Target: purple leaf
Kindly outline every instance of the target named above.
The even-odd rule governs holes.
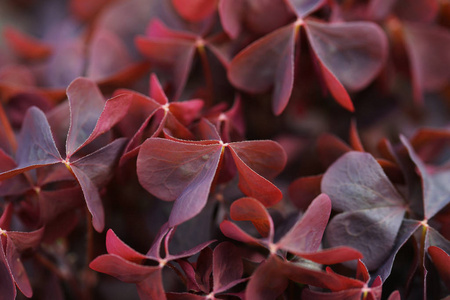
[[[443,88],[450,80],[450,69],[445,67],[450,63],[450,35],[449,30],[438,26],[410,23],[405,23],[404,28],[405,46],[409,55],[410,65],[412,75],[413,93],[415,101],[419,103],[423,102],[423,93],[426,91],[432,91]]]
[[[343,85],[351,90],[359,90],[367,86],[378,74],[381,70],[387,57],[387,40],[383,31],[377,25],[367,22],[333,23],[330,24],[307,20],[305,26],[310,45],[321,64],[323,71],[326,71],[325,78],[330,88],[330,81],[326,78],[331,76],[336,78],[334,85],[342,83]],[[338,101],[346,107],[350,107],[352,102],[348,103],[342,101]]]
[[[137,161],[137,170],[139,181],[145,189],[162,200],[171,201],[176,199],[169,221],[169,226],[175,226],[197,215],[205,205],[208,197],[210,188],[216,172],[223,147],[219,144],[203,145],[177,142],[165,139],[152,138],[144,142],[139,153]]]
[[[7,234],[6,253],[6,258],[10,269],[14,279],[18,287],[25,296],[29,298],[32,297],[33,292],[27,274],[23,265],[21,261],[20,254],[18,250],[15,246],[13,241],[10,239],[9,234]]]
[[[284,109],[287,103],[292,90],[293,74],[293,57],[295,42],[295,37],[297,32],[296,25],[292,23],[273,32],[254,42],[238,54],[230,63],[228,75],[230,82],[237,87],[248,92],[255,93],[264,92],[275,84],[273,104],[275,114],[280,114]],[[285,82],[282,86],[278,86],[275,82]]]
[[[15,299],[16,295],[16,288],[14,282],[13,276],[10,270],[5,254],[3,250],[4,249],[3,245],[2,238],[0,238],[0,282],[3,284],[0,284],[0,295],[6,299]]]
[[[405,208],[393,207],[382,207],[352,211],[345,212],[338,215],[331,220],[327,229],[327,239],[331,247],[340,246],[350,246],[360,251],[364,256],[364,262],[371,271],[380,266],[388,256],[394,244],[396,237],[401,225],[405,211]]]
[[[237,280],[241,278],[243,273],[243,265],[241,257],[238,248],[229,242],[223,242],[217,246],[214,250],[213,255],[213,283],[214,293],[219,293],[226,290],[231,287],[230,284]]]
[[[103,231],[104,227],[104,211],[102,202],[99,194],[97,185],[105,184],[109,177],[113,175],[112,172],[125,143],[125,139],[116,139],[115,141],[91,154],[80,159],[70,164],[71,171],[73,172],[82,189],[86,202],[89,211],[92,215],[92,220],[94,228],[99,232]]]
[[[416,221],[405,219],[402,223],[397,235],[394,245],[391,250],[389,256],[379,268],[371,274],[374,276],[380,276],[384,282],[389,277],[395,258],[397,254],[400,249],[417,229],[421,226],[419,221]]]
[[[333,209],[340,211],[351,211],[361,209],[369,209],[375,207],[403,207],[405,202],[384,173],[381,167],[371,155],[367,153],[355,152],[349,152],[340,157],[333,165],[329,167],[323,177],[321,187],[323,193],[329,195],[333,205]]]
[[[124,43],[114,32],[103,29],[97,29],[94,33],[90,43],[89,52],[89,63],[86,72],[86,76],[94,80],[100,80],[114,75],[127,67],[131,64],[131,58]]]
[[[42,111],[35,107],[31,107],[27,112],[22,128],[19,140],[18,149],[16,155],[16,160],[18,164],[17,168],[1,173],[0,178],[1,180],[6,179],[34,168],[57,163],[63,161],[56,147],[47,119]]]
[[[299,18],[303,18],[307,16],[318,9],[327,2],[325,1],[327,0],[285,0],[285,1],[292,10]]]
[[[97,85],[91,80],[84,78],[77,78],[67,87],[67,94],[70,105],[70,124],[69,131],[67,135],[66,146],[66,154],[68,160],[74,153],[84,145],[94,130],[105,105],[105,101]]]
[[[423,207],[425,219],[429,219],[431,218],[448,204],[450,203],[450,189],[448,185],[450,177],[450,171],[446,170],[440,172],[438,171],[434,174],[429,174],[426,166],[414,150],[406,138],[401,135],[401,141],[407,149],[410,157],[419,170],[422,182],[423,202]]]

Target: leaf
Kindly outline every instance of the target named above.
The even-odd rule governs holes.
[[[23,123],[18,145],[18,149],[16,154],[17,168],[4,172],[0,174],[0,181],[24,172],[28,170],[43,166],[57,163],[63,161],[56,147],[47,119],[42,111],[35,107],[31,107],[27,112]]]
[[[402,198],[382,170],[378,163],[370,154],[359,152],[348,152],[335,162],[324,175],[322,181],[322,192],[329,195],[335,209],[344,212],[331,220],[327,232],[327,239],[331,246],[347,245],[360,251],[364,256],[364,262],[370,270],[374,270],[386,259],[389,254],[401,225],[405,211],[405,205]]]
[[[6,258],[13,277],[16,284],[23,294],[28,298],[32,297],[33,292],[32,291],[31,285],[24,267],[21,261],[19,252],[16,248],[13,241],[8,236],[6,246]]]
[[[188,1],[184,0],[172,0],[172,3],[176,11],[185,19],[191,22],[198,22],[204,19],[209,16],[216,10],[217,0],[192,0]]]
[[[248,198],[242,198],[234,201],[230,207],[230,215],[233,220],[240,221],[251,221],[255,227],[262,237],[271,239],[272,241],[274,232],[272,219],[265,208],[260,201],[256,199],[247,197]]]
[[[68,159],[79,149],[85,144],[94,130],[105,105],[104,99],[100,91],[94,82],[85,78],[76,78],[67,88],[67,94],[70,105],[70,124],[69,131],[67,135],[66,146],[66,155]]]
[[[287,48],[293,48],[296,32],[294,24],[289,24],[267,35],[251,44],[234,57],[229,66],[228,77],[231,83],[238,88],[251,93],[259,93],[264,92],[270,88],[278,79],[276,76],[278,66],[280,65],[280,59]]]
[[[448,254],[444,251],[438,247],[432,246],[428,248],[428,254],[429,254],[441,277],[447,288],[448,289],[450,289],[450,258]]]
[[[323,234],[327,225],[331,210],[331,201],[327,195],[322,194],[315,198],[301,218],[294,225],[277,243],[277,247],[295,254],[298,253],[308,253],[317,251],[321,243]]]
[[[403,29],[405,41],[405,46],[409,56],[412,79],[414,100],[418,103],[423,103],[423,93],[426,91],[434,91],[443,87],[450,82],[450,70],[444,66],[450,64],[450,56],[449,52],[450,46],[450,34],[447,29],[434,25],[427,25],[411,23],[405,23]]]
[[[405,211],[403,208],[395,207],[379,207],[377,208],[365,209],[345,212],[338,215],[331,220],[327,229],[327,240],[332,247],[341,246],[348,246],[359,250],[364,256],[364,262],[371,271],[380,266],[388,256],[394,244],[396,237],[401,225]]]
[[[132,62],[131,58],[123,41],[112,31],[104,29],[96,29],[90,42],[89,51],[89,61],[86,72],[86,76],[91,79],[97,81],[116,75],[119,72],[130,66]]]
[[[159,198],[166,201],[176,201],[173,207],[169,221],[169,226],[175,226],[197,215],[205,205],[208,197],[210,188],[216,172],[222,151],[222,146],[218,144],[205,145],[184,143],[158,138],[152,138],[147,140],[142,144],[137,161],[137,170],[139,181],[144,188],[149,192]]]
[[[289,197],[292,202],[296,207],[304,212],[311,203],[321,192],[321,187],[322,175],[317,175],[315,176],[301,177],[295,180],[290,184],[289,189]]]
[[[90,268],[98,272],[104,273],[113,276],[122,281],[130,283],[135,283],[140,282],[144,280],[152,274],[156,272],[160,272],[161,268],[159,267],[144,266],[127,260],[115,254],[106,254],[98,257],[93,260],[89,265]]]
[[[213,285],[214,293],[219,293],[225,291],[232,286],[231,284],[238,280],[242,277],[243,273],[243,263],[238,248],[229,242],[222,242],[214,249],[213,256]]]
[[[139,253],[127,245],[116,235],[112,229],[108,229],[106,237],[106,248],[108,253],[119,256],[123,258],[128,261],[139,264],[148,258],[144,254]]]
[[[267,206],[271,206],[279,202],[282,198],[282,194],[280,190],[268,180],[258,174],[249,167],[239,156],[234,150],[231,145],[229,148],[233,157],[237,169],[239,174],[239,187],[242,192],[247,196],[255,198],[259,200],[263,205]]]
[[[2,238],[0,238],[0,282],[3,282],[0,286],[0,294],[7,299],[15,299],[16,295],[16,288],[14,282],[13,276],[9,268],[8,264],[7,259],[3,250],[4,248],[2,240]]]
[[[340,211],[351,211],[361,209],[369,209],[374,207],[389,206],[404,206],[404,200],[386,176],[380,166],[370,154],[366,153],[352,151],[345,154],[329,167],[323,177],[321,186],[322,192],[328,195],[332,201],[333,205],[333,209]]]
[[[99,232],[103,231],[104,227],[104,211],[102,202],[99,194],[97,185],[105,184],[109,177],[112,176],[113,169],[123,148],[125,141],[124,139],[116,139],[115,141],[91,154],[80,159],[70,164],[70,167],[81,187],[85,198],[88,209],[92,216],[93,227]]]
[[[324,0],[287,0],[285,1],[296,14],[299,18],[303,18],[307,16],[317,10],[327,2]]]
[[[138,36],[135,40],[136,47],[143,55],[151,60],[151,61],[164,67],[168,67],[172,70],[173,85],[175,88],[173,99],[177,100],[181,94],[186,83],[192,66],[192,62],[196,51],[195,39],[193,35],[185,34],[183,35],[169,29],[158,20],[154,20],[151,24],[146,37]]]
[[[446,170],[430,175],[425,165],[416,153],[406,138],[402,136],[400,138],[407,150],[411,159],[418,168],[422,182],[423,204],[423,208],[425,219],[429,219],[431,218],[448,204],[450,203],[450,189],[448,185],[448,182],[450,178],[450,171]]]
[[[359,90],[367,86],[378,74],[381,70],[387,58],[387,40],[385,34],[377,25],[367,22],[325,23],[321,23],[307,19],[305,23],[306,32],[312,48],[322,67],[327,84],[338,102],[347,108],[352,107],[351,103],[346,100],[345,92],[340,85],[342,85],[353,91]]]

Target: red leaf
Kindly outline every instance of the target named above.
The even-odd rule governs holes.
[[[439,273],[443,281],[448,289],[450,288],[450,258],[448,254],[444,251],[438,247],[434,246],[432,246],[428,248],[428,253],[431,257],[431,258]]]
[[[172,0],[172,3],[176,11],[185,19],[192,22],[198,22],[204,19],[209,16],[216,10],[217,0],[188,0],[190,1],[182,0]]]
[[[89,265],[90,268],[98,272],[104,273],[113,276],[122,281],[130,283],[135,283],[143,281],[147,278],[152,274],[156,272],[160,272],[161,268],[159,267],[144,266],[127,260],[117,255],[113,254],[105,254],[107,255],[102,255],[94,259]]]
[[[16,54],[22,58],[32,60],[42,60],[48,57],[52,52],[52,48],[48,45],[43,42],[36,39],[23,33],[16,29],[12,27],[6,27],[3,31],[3,35],[5,39]]]
[[[233,202],[230,208],[230,215],[233,220],[240,221],[251,221],[263,238],[273,239],[274,230],[273,225],[272,219],[263,205],[257,199],[251,198],[242,198]]]
[[[137,252],[133,249],[127,245],[116,235],[112,229],[108,229],[106,237],[106,248],[108,253],[116,255],[121,257],[128,261],[139,264],[148,258],[144,255]]]
[[[271,206],[277,203],[281,200],[283,196],[280,190],[268,180],[258,174],[249,167],[239,156],[234,150],[231,145],[229,148],[233,157],[239,174],[239,189],[246,195],[258,199],[263,205],[267,206]]]

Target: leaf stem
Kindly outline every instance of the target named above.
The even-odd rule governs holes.
[[[197,40],[197,46],[198,52],[200,57],[203,70],[203,72],[205,76],[206,83],[209,96],[206,100],[205,98],[206,106],[209,107],[212,105],[213,92],[214,88],[213,84],[212,73],[210,65],[208,59],[203,39],[202,41],[200,38],[198,42]]]

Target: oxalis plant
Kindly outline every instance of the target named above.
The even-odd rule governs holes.
[[[277,300],[300,299],[448,299],[450,288],[450,4],[446,0],[98,0],[0,1],[0,281],[0,300],[25,299],[206,299]]]

